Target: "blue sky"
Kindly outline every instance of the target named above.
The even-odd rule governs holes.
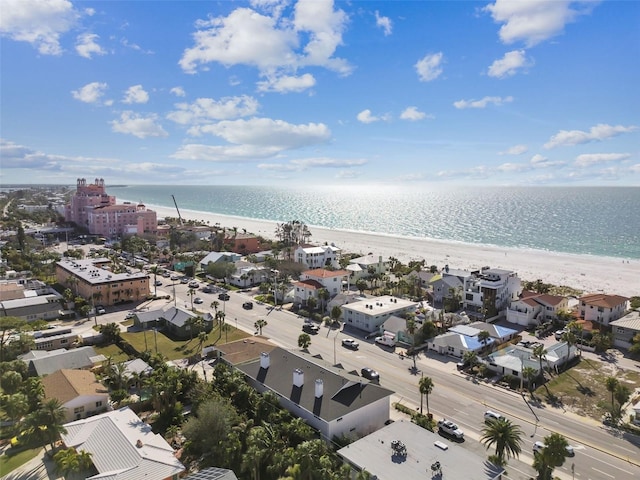
[[[316,0],[192,1],[134,1],[0,0],[1,68],[0,183],[75,183],[77,178],[104,178],[107,184],[305,185],[320,184],[605,185],[640,185],[640,1],[364,1],[336,2]]]

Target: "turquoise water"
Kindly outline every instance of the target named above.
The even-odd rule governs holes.
[[[297,219],[309,225],[351,231],[371,232],[407,237],[430,238],[468,243],[636,259],[640,259],[640,187],[464,187],[428,189],[409,189],[379,186],[347,188],[319,187],[209,186],[132,186],[107,187],[108,193],[122,199],[173,208],[173,194],[180,209],[208,212],[232,216],[283,222]]]

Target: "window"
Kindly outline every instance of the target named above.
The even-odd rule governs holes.
[[[84,406],[79,406],[81,407],[75,407],[74,410],[74,414],[80,413],[84,412]]]
[[[98,401],[97,400],[96,405],[97,408],[102,407],[103,403],[102,401]]]

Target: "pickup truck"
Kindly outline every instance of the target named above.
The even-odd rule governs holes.
[[[437,424],[439,431],[457,439],[461,441],[464,437],[464,432],[453,422],[449,420],[443,419],[437,422]]]

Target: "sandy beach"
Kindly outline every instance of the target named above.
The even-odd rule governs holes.
[[[493,247],[427,239],[397,237],[385,235],[335,230],[309,226],[312,235],[310,242],[316,244],[332,243],[347,253],[355,253],[380,255],[384,258],[394,257],[405,263],[414,260],[425,260],[427,265],[436,265],[442,269],[447,263],[450,268],[472,270],[487,266],[515,271],[522,280],[540,279],[546,283],[567,286],[582,290],[586,293],[598,293],[615,294],[629,297],[640,295],[640,260],[568,254],[543,251]],[[276,222],[258,220],[185,210],[180,210],[183,219],[198,220],[213,225],[217,223],[226,228],[236,228],[274,240]],[[177,216],[175,209],[157,206],[147,206],[157,212],[159,218]]]

